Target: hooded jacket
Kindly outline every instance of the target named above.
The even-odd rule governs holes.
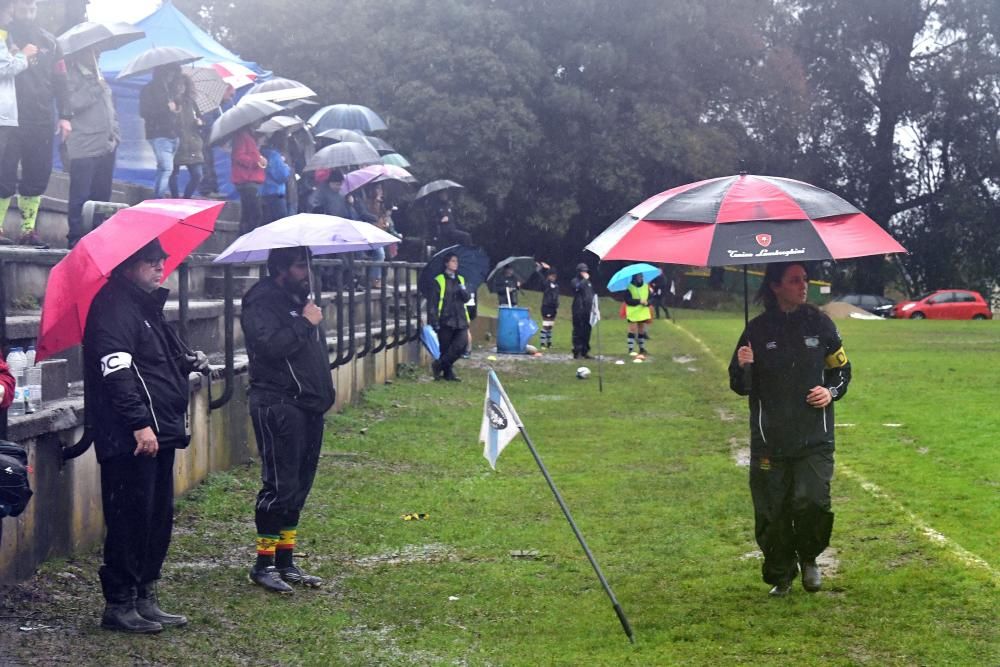
[[[750,412],[751,454],[757,456],[787,457],[815,451],[834,451],[834,402],[845,396],[851,377],[851,366],[843,349],[841,338],[832,320],[814,306],[805,305],[788,314],[778,309],[769,310],[750,321],[736,348],[749,342],[754,354],[754,362],[751,366],[751,385],[747,387],[744,371],[739,367],[735,350],[729,368],[730,386],[737,394],[749,396]],[[834,400],[824,409],[813,408],[806,401],[806,395],[814,386],[824,386],[831,390]]]
[[[580,317],[589,316],[593,307],[593,301],[595,294],[592,284],[589,278],[584,278],[578,275],[572,282],[574,293],[571,312],[574,317]]]
[[[189,442],[188,404],[189,398],[188,373],[190,369],[184,360],[185,347],[163,319],[163,306],[169,292],[164,287],[147,294],[126,278],[114,275],[97,294],[88,313],[83,343],[86,394],[85,399],[87,423],[94,434],[98,460],[103,461],[118,455],[132,455],[136,446],[134,431],[149,427],[153,428],[161,448],[185,448]]]
[[[67,62],[70,111],[73,115],[73,130],[66,139],[67,157],[71,159],[102,157],[116,150],[120,140],[119,125],[111,91],[107,83],[96,69],[96,63],[85,63],[82,58],[71,57]]]
[[[173,93],[170,89],[171,84],[165,76],[158,76],[154,74],[152,81],[143,87],[140,93],[139,112],[144,121],[145,136],[149,140],[156,138],[178,138],[180,134],[181,117],[178,111],[170,111],[169,102],[174,102],[179,107],[179,96]]]
[[[272,276],[258,282],[244,295],[241,319],[249,359],[251,400],[264,403],[289,402],[307,411],[324,413],[333,406],[336,395],[332,380],[326,337],[322,324],[314,327],[302,314],[304,303],[278,284]]]

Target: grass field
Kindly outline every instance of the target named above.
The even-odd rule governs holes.
[[[1,613],[18,618],[0,623],[0,648],[13,664],[594,665],[1000,665],[1000,559],[1000,473],[994,369],[1000,366],[999,323],[843,322],[841,327],[856,379],[838,409],[838,471],[833,493],[837,517],[823,592],[770,600],[761,582],[744,468],[733,454],[746,444],[745,400],[729,392],[723,368],[743,322],[737,316],[678,311],[676,324],[654,324],[650,364],[604,365],[604,393],[595,380],[575,380],[568,320],[557,325],[555,353],[542,359],[502,358],[494,366],[635,628],[637,643],[629,645],[589,565],[522,442],[514,441],[491,471],[477,442],[485,380],[485,350],[458,367],[464,383],[431,383],[423,370],[410,369],[391,385],[369,390],[362,405],[331,418],[320,472],[301,525],[302,565],[328,578],[326,588],[277,599],[246,583],[253,533],[251,506],[259,473],[253,465],[215,476],[178,503],[177,528],[162,587],[163,606],[188,613],[191,626],[155,637],[124,637],[99,630],[98,553],[46,565],[39,577],[13,590]],[[624,325],[609,319],[601,325],[604,352],[620,358],[625,348]],[[52,629],[18,633],[26,618]],[[427,512],[426,520],[402,521],[409,512]]]

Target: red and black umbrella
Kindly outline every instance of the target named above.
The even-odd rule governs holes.
[[[806,183],[787,178],[741,174],[683,185],[653,196],[631,210],[585,247],[603,260],[633,260],[705,266],[744,265],[796,260],[807,261],[840,259],[907,251],[873,220],[838,195]]]

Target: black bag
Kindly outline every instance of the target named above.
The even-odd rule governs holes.
[[[33,494],[31,490],[28,476],[30,471],[27,464],[28,458],[25,449],[16,443],[0,440],[0,519],[7,516],[16,517],[23,512]]]

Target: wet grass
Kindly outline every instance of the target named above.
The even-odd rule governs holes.
[[[286,598],[270,596],[245,581],[252,558],[252,502],[259,472],[253,464],[213,477],[178,503],[178,528],[161,587],[164,606],[189,613],[191,626],[156,637],[123,637],[98,629],[97,553],[46,565],[39,577],[11,591],[0,612],[17,618],[0,623],[2,655],[22,664],[582,665],[769,664],[837,665],[992,664],[1000,663],[996,547],[998,531],[995,447],[966,422],[996,434],[996,419],[978,394],[981,370],[997,364],[997,329],[953,328],[869,332],[869,322],[842,325],[857,379],[837,418],[858,425],[838,432],[838,460],[857,474],[835,480],[835,573],[815,596],[796,589],[788,599],[770,600],[759,578],[745,470],[733,463],[731,442],[746,439],[745,403],[729,392],[718,361],[686,332],[692,333],[725,358],[740,328],[738,318],[679,311],[678,325],[655,323],[649,364],[604,364],[604,387],[573,378],[577,362],[501,358],[497,371],[636,630],[637,644],[629,645],[592,571],[523,443],[514,441],[491,471],[477,442],[485,377],[485,352],[459,366],[463,384],[435,383],[418,374],[366,392],[363,404],[331,418],[319,475],[300,528],[303,566],[327,578],[329,586]],[[992,570],[964,561],[920,532],[915,516],[990,563]],[[621,354],[626,346],[622,322],[602,323],[605,351]],[[975,418],[934,421],[930,413],[948,406]],[[569,321],[557,325],[555,348],[569,349]],[[862,488],[860,479],[878,484],[901,508]],[[52,629],[17,630],[27,620]],[[425,520],[403,521],[403,514],[427,513]],[[932,464],[937,455],[950,462],[945,471]],[[942,353],[939,336],[955,341]]]

